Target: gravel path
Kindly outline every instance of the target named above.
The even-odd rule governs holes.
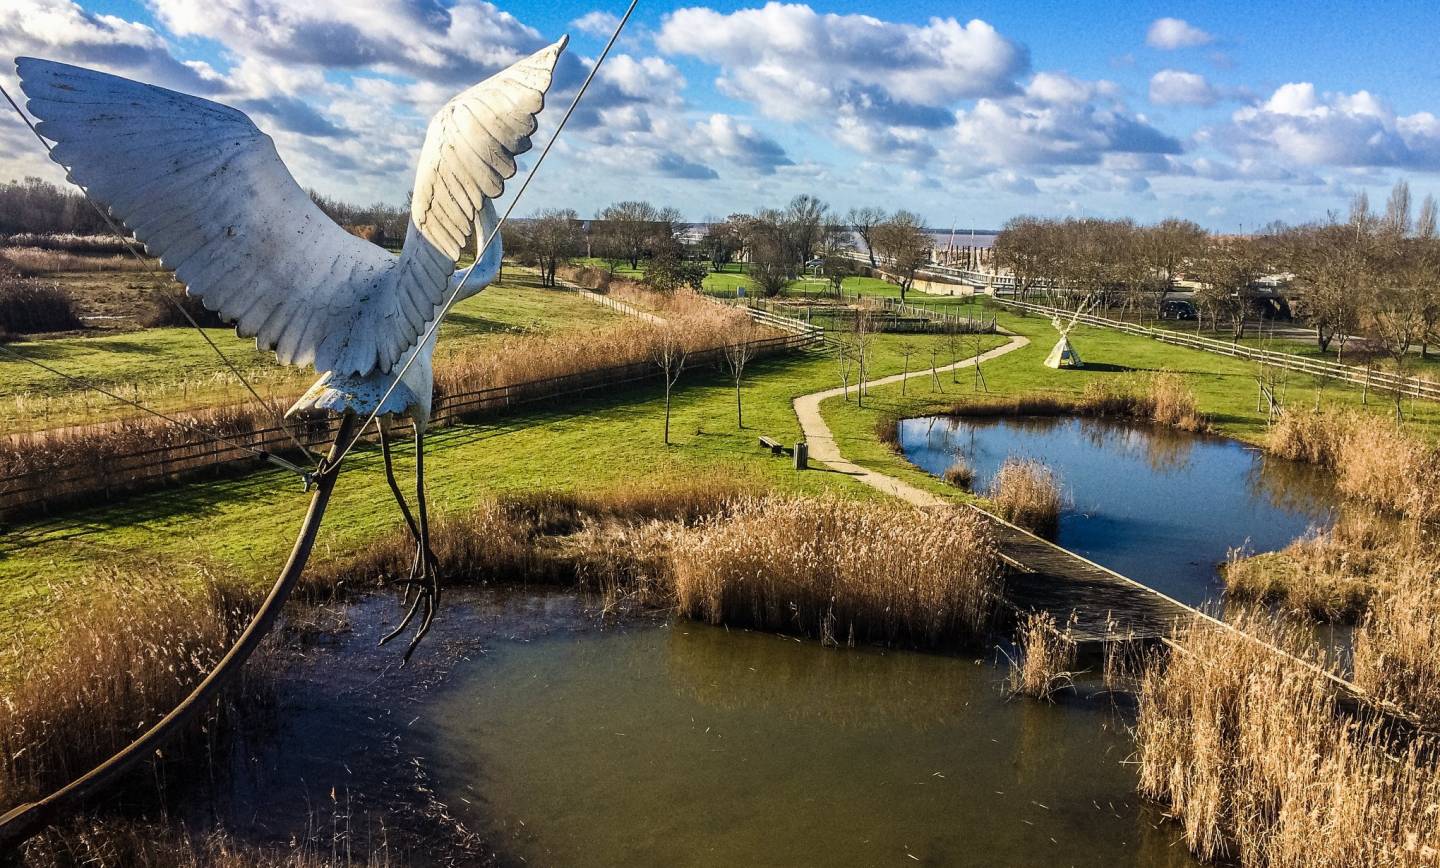
[[[843,394],[844,388],[838,387],[797,397],[793,404],[809,448],[809,458],[835,471],[847,474],[872,487],[921,507],[939,506],[948,503],[944,499],[893,477],[860,466],[844,458],[820,411],[823,400]],[[982,363],[1029,345],[1029,339],[1013,334],[1008,343],[984,353],[978,357]],[[899,382],[903,379],[930,376],[929,367],[906,374],[898,374],[871,381],[868,386],[876,386]],[[943,371],[972,366],[977,362],[975,357],[936,370]]]

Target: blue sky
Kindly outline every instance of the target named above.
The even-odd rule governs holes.
[[[994,226],[1017,214],[1128,216],[1147,221],[1176,214],[1226,232],[1276,219],[1294,222],[1321,218],[1363,188],[1376,198],[1398,177],[1408,178],[1419,195],[1440,191],[1440,73],[1427,50],[1440,42],[1440,17],[1420,3],[920,3],[642,3],[619,46],[518,211],[572,206],[585,215],[620,198],[647,198],[698,219],[780,203],[799,192],[815,192],[840,209],[869,204],[916,209],[933,225]],[[6,0],[19,10],[0,21],[0,51],[70,61],[206,96],[244,109],[273,137],[300,183],[346,199],[404,202],[427,116],[452,94],[568,31],[573,41],[547,114],[552,125],[596,55],[621,4],[450,0]],[[0,176],[59,175],[9,121],[0,125]]]

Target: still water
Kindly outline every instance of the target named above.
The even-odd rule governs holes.
[[[455,667],[441,696],[421,716],[427,766],[434,770],[437,794],[462,823],[490,839],[504,860],[536,865],[797,866],[931,865],[936,866],[1191,866],[1176,827],[1136,800],[1125,716],[1102,697],[1074,698],[1062,705],[1007,700],[999,686],[1005,670],[989,660],[866,649],[838,650],[782,637],[679,622],[582,631],[530,641],[492,643],[483,656]]]
[[[1218,598],[1223,587],[1217,569],[1231,549],[1240,547],[1257,552],[1278,550],[1310,530],[1332,524],[1337,497],[1323,473],[1314,467],[1264,456],[1259,450],[1228,439],[1194,435],[1158,427],[1056,417],[974,418],[930,417],[902,421],[901,444],[907,459],[938,476],[960,455],[976,471],[975,490],[985,490],[1002,463],[1010,456],[1040,460],[1054,471],[1067,499],[1057,538],[1059,544],[1193,606]]]

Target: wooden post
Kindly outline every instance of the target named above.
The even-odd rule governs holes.
[[[113,783],[139,762],[151,756],[174,734],[206,707],[208,703],[242,667],[274,624],[306,565],[338,475],[338,466],[331,466],[347,445],[355,424],[354,415],[347,413],[342,419],[327,458],[326,471],[319,475],[309,508],[290,556],[270,592],[232,648],[179,705],[129,745],[81,777],[39,801],[20,805],[0,817],[0,853],[17,851],[19,845],[64,814]]]

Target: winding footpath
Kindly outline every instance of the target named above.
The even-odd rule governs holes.
[[[949,501],[888,475],[862,467],[844,458],[832,433],[822,416],[820,408],[823,401],[844,394],[844,386],[796,397],[793,406],[800,422],[811,460],[818,462],[835,471],[846,474],[881,491],[921,507],[947,506]],[[1029,338],[1012,334],[1007,343],[980,355],[936,369],[941,372],[964,368],[999,357],[1030,344]],[[897,374],[868,382],[867,387],[880,386],[899,382],[908,378],[929,377],[930,369],[924,368],[904,374]]]

